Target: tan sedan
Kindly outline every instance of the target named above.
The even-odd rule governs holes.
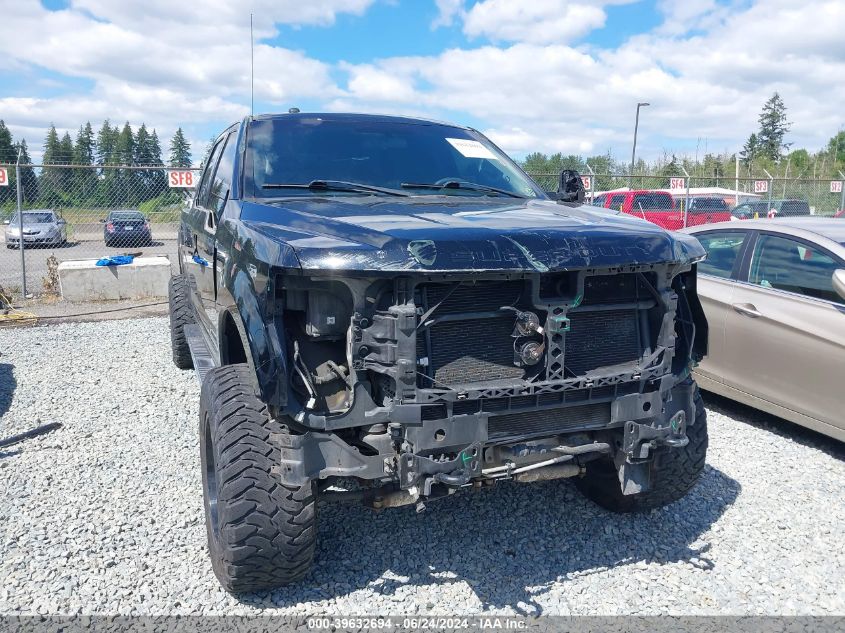
[[[698,266],[698,290],[709,324],[709,353],[694,373],[700,387],[845,441],[845,220],[807,217],[775,220],[756,220],[699,226],[684,231],[697,237],[709,254]]]

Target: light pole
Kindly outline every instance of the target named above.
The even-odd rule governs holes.
[[[632,188],[632,181],[635,162],[637,139],[638,126],[640,109],[642,107],[651,105],[647,102],[638,102],[637,105],[634,134],[632,154],[629,178],[629,188]]]

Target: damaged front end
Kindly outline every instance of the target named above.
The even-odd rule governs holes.
[[[657,448],[683,446],[687,428],[695,419],[690,367],[706,353],[707,327],[697,296],[695,264],[675,262],[547,272],[473,272],[377,274],[346,272],[342,275],[280,270],[270,280],[274,321],[289,354],[285,404],[276,409],[288,422],[287,432],[274,436],[281,450],[280,477],[295,484],[320,479],[324,488],[339,478],[357,478],[360,489],[326,495],[357,498],[376,508],[415,502],[503,479],[534,481],[580,475],[590,460],[611,458],[619,468],[621,489],[627,494],[648,490],[648,464]]]

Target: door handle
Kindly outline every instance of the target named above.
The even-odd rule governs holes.
[[[755,318],[762,316],[762,313],[757,310],[753,304],[745,303],[735,303],[737,304],[732,304],[732,308],[739,313],[750,317]]]

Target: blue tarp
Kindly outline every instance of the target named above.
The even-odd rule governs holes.
[[[132,263],[134,259],[134,255],[117,255],[113,256],[107,257],[98,260],[96,263],[96,266],[116,266],[128,264]]]

